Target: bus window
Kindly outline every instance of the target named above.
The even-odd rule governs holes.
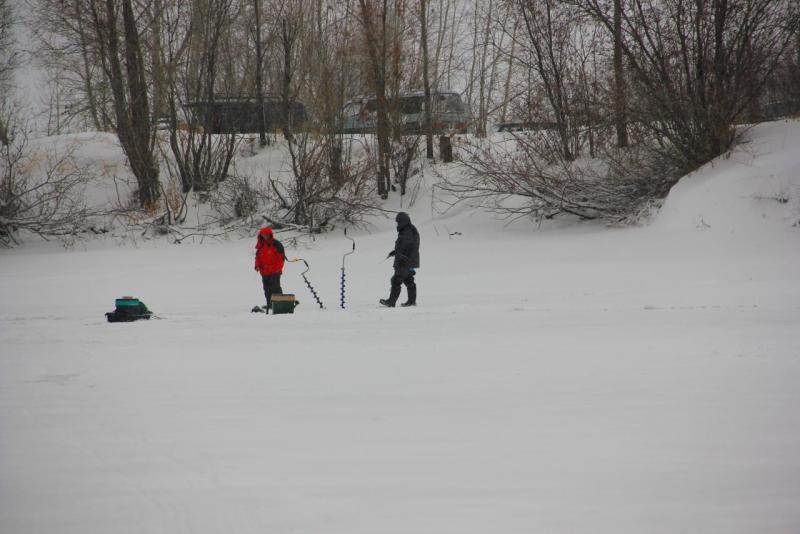
[[[343,115],[346,117],[356,116],[358,113],[361,106],[360,103],[351,102],[346,105],[343,111]]]
[[[422,112],[423,107],[423,103],[424,97],[418,96],[411,96],[409,97],[402,97],[400,104],[400,112],[403,114],[418,114]]]
[[[377,110],[377,101],[375,100],[370,100],[364,104],[361,110],[360,109],[361,114],[368,114],[375,113]]]
[[[444,100],[443,112],[464,113],[464,107],[462,102],[459,96],[455,94],[451,94],[447,95],[442,95]]]

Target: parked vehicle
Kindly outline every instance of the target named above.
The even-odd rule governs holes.
[[[511,121],[507,122],[501,122],[496,125],[496,132],[510,132],[533,131],[555,130],[557,127],[557,123],[550,121]]]
[[[441,91],[431,93],[432,115],[433,134],[466,133],[471,119],[470,114],[458,93]],[[405,134],[415,135],[424,133],[425,118],[424,109],[425,92],[417,91],[402,94],[398,97],[389,101],[390,121]],[[377,126],[377,102],[374,96],[348,101],[342,109],[342,133],[374,133]]]
[[[206,131],[216,134],[229,133],[259,133],[259,114],[263,111],[265,131],[274,131],[281,127],[288,112],[291,125],[295,128],[301,127],[307,119],[306,108],[301,102],[290,102],[287,108],[280,96],[270,95],[264,97],[262,110],[257,99],[249,97],[229,97],[216,99],[212,102],[204,101],[195,101],[187,104],[187,114],[191,125],[199,125]]]
[[[781,101],[775,101],[762,105],[759,119],[764,121],[768,121],[795,115],[800,114],[800,100],[783,100]]]

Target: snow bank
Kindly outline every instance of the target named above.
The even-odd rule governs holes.
[[[681,180],[671,191],[653,226],[667,230],[708,229],[715,232],[756,234],[788,228],[800,223],[800,123],[796,120],[785,120],[757,125],[745,131],[742,142],[728,154],[718,158]]]

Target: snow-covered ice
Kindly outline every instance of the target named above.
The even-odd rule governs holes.
[[[262,298],[259,278],[252,270],[253,238],[220,243],[169,245],[162,241],[122,247],[112,240],[87,242],[67,251],[53,245],[29,244],[0,256],[0,533],[307,533],[312,534],[659,533],[800,533],[800,227],[800,122],[762,124],[748,134],[751,142],[680,181],[650,226],[607,229],[591,223],[540,231],[523,221],[507,227],[467,208],[439,216],[421,199],[410,212],[422,235],[419,308],[380,309],[376,300],[387,295],[391,263],[382,261],[395,239],[391,221],[377,221],[373,232],[351,231],[358,248],[347,260],[347,310],[338,309],[341,260],[350,245],[339,230],[286,252],[310,261],[308,277],[329,309],[319,310],[302,282],[300,263],[286,266],[282,287],[303,301],[294,315],[268,316],[248,312]],[[102,316],[122,294],[135,294],[164,319],[109,325]]]

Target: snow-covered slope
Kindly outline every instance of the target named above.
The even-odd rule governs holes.
[[[761,124],[748,133],[749,144],[681,181],[649,227],[620,229],[585,225],[541,232],[521,222],[507,228],[463,206],[439,215],[425,185],[411,213],[422,234],[419,308],[379,309],[377,299],[387,294],[391,265],[383,260],[395,239],[391,220],[376,220],[371,232],[351,230],[358,248],[346,261],[346,310],[338,308],[342,255],[351,248],[339,230],[288,250],[312,266],[308,276],[328,309],[317,309],[301,278],[299,263],[286,266],[282,286],[304,301],[295,315],[267,316],[247,312],[261,298],[259,277],[252,271],[253,239],[175,246],[158,241],[120,247],[114,239],[85,243],[69,251],[33,244],[0,255],[0,532],[27,533],[371,533],[784,533],[800,531],[800,421],[795,410],[800,400],[800,295],[797,152],[800,147],[800,123]],[[117,296],[133,293],[166,319],[110,325],[103,318]]]
[[[782,228],[788,228],[800,223],[800,128],[796,119],[762,124],[744,132],[742,142],[726,156],[717,159],[680,181],[672,190],[654,223],[654,227],[672,230],[701,228],[730,233],[761,234]]]

